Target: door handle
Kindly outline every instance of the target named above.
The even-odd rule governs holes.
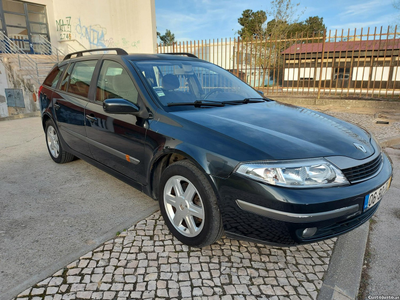
[[[98,119],[95,117],[91,115],[86,115],[86,119],[87,119],[92,123],[96,122]]]
[[[54,106],[56,110],[60,109],[61,106],[57,103],[55,103]]]

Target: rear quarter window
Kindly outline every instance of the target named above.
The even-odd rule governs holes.
[[[50,87],[55,88],[62,74],[65,69],[65,66],[58,67],[57,65],[51,72],[50,72],[43,83],[43,85],[49,86]]]

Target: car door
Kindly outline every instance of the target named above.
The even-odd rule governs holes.
[[[62,137],[69,147],[80,153],[90,157],[91,153],[88,145],[86,141],[85,118],[85,108],[88,102],[89,88],[96,65],[99,60],[86,60],[71,63],[66,71],[58,89],[53,92],[53,97],[56,122]]]
[[[87,105],[85,114],[86,122],[86,132],[92,155],[99,162],[131,178],[140,183],[145,183],[144,160],[144,144],[146,132],[145,123],[143,119],[131,114],[122,115],[106,113],[103,109],[103,101],[107,99],[123,98],[135,104],[138,104],[138,91],[129,73],[125,67],[118,62],[110,60],[104,60],[101,67],[97,81],[97,88],[95,94],[95,100]]]

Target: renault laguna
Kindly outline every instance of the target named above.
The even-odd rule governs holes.
[[[39,90],[43,128],[50,157],[57,163],[65,163],[80,158],[110,173],[137,188],[158,201],[165,223],[176,238],[186,245],[201,247],[214,243],[225,233],[228,237],[275,245],[286,246],[309,243],[337,236],[354,229],[368,220],[376,211],[391,182],[392,164],[374,137],[364,129],[322,113],[268,99],[229,72],[211,63],[201,60],[190,54],[171,55],[167,54],[128,54],[119,48],[98,54],[91,50],[69,54],[52,69]]]

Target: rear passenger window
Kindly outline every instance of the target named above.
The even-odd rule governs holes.
[[[57,84],[59,79],[65,68],[65,65],[61,67],[58,67],[58,66],[52,70],[45,80],[43,84],[44,85],[49,86],[55,88]]]
[[[85,97],[88,97],[89,90],[90,84],[95,67],[97,63],[97,60],[86,61],[76,62],[71,74],[68,86],[67,91],[74,94]]]
[[[63,79],[61,83],[60,89],[64,91],[67,91],[68,83],[70,79],[71,72],[73,68],[74,64],[71,64],[68,69],[67,71],[64,75]]]
[[[126,70],[120,64],[113,61],[105,60],[102,66],[97,84],[96,100],[102,102],[107,99],[116,98],[121,98],[129,101],[137,105],[138,92],[134,84]]]

